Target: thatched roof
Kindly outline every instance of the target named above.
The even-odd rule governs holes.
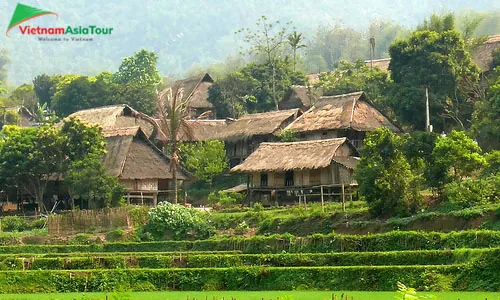
[[[391,59],[392,58],[386,58],[382,59],[366,60],[364,62],[367,67],[377,67],[381,70],[388,71],[389,66]]]
[[[103,130],[103,134],[105,137],[107,144],[106,148],[107,152],[104,158],[104,165],[107,170],[108,175],[115,176],[121,179],[172,179],[172,173],[170,170],[170,159],[160,150],[149,141],[139,126],[126,128]],[[180,170],[178,174],[179,179],[187,180],[192,179],[187,172]]]
[[[386,127],[395,132],[401,132],[402,130],[390,122],[390,120],[370,103],[363,92],[354,93],[332,96],[324,96],[320,98],[318,103],[312,107],[288,126],[287,128],[299,132],[350,129],[358,131],[371,131],[381,127]]]
[[[224,133],[228,126],[227,120],[187,120],[186,123],[189,128],[189,135],[185,132],[181,132],[180,141],[197,141],[214,140],[218,139]]]
[[[304,107],[308,108],[315,104],[323,94],[323,87],[318,87],[316,88],[304,86],[295,85],[290,87],[285,94],[282,101],[279,104],[279,108],[284,109],[299,108]]]
[[[172,89],[172,93],[176,94],[181,87],[183,90],[183,99],[189,99],[189,107],[194,108],[214,108],[213,104],[208,101],[208,89],[212,86],[214,81],[208,73],[204,73],[199,75],[184,79],[175,81],[170,87]]]
[[[241,164],[232,168],[230,172],[256,172],[283,171],[307,169],[315,169],[324,168],[330,165],[335,156],[339,156],[338,150],[342,145],[346,144],[352,149],[353,153],[357,153],[353,146],[348,142],[347,138],[337,138],[333,139],[318,140],[298,142],[276,143],[261,143],[259,147]]]
[[[214,120],[196,119],[190,119],[185,121],[188,128],[182,127],[178,135],[178,140],[184,142],[191,142],[200,141],[215,140],[219,139],[226,129],[228,125],[228,121],[219,119]],[[164,141],[168,141],[170,139],[170,135],[162,132],[165,137]],[[160,120],[156,119],[157,123],[160,124]]]
[[[496,36],[491,36],[481,45],[476,48],[472,55],[473,62],[474,61],[482,71],[488,71],[493,58],[492,53],[500,48],[500,35],[494,35]]]
[[[284,128],[293,121],[296,117],[300,115],[300,109],[291,109],[289,110],[274,111],[265,113],[249,114],[241,117],[228,125],[226,129],[221,134],[220,139],[226,140],[243,139],[258,135],[276,134],[279,130]]]
[[[158,130],[158,125],[148,116],[136,110],[125,104],[116,105],[106,106],[83,110],[74,113],[65,118],[66,120],[72,117],[78,118],[80,121],[99,126],[104,130],[108,130],[126,127],[140,126],[142,130],[149,138],[162,140],[165,139]],[[159,133],[159,136],[152,136]]]

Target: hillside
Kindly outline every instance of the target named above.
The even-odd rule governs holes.
[[[25,82],[30,82],[34,76],[43,73],[51,74],[64,73],[95,74],[103,70],[116,71],[121,60],[141,48],[146,48],[157,53],[160,58],[158,67],[162,75],[172,74],[180,76],[190,67],[196,65],[201,66],[224,60],[228,56],[237,55],[241,44],[233,32],[240,28],[253,26],[259,16],[265,14],[272,20],[279,20],[283,23],[293,21],[294,26],[308,38],[312,38],[320,24],[340,24],[356,30],[366,30],[370,22],[377,20],[385,20],[394,22],[408,28],[412,28],[432,12],[454,11],[459,13],[469,9],[479,12],[495,12],[500,6],[498,2],[484,0],[448,1],[435,2],[374,0],[367,6],[363,0],[350,2],[321,0],[317,1],[249,1],[233,3],[232,1],[146,1],[130,1],[126,4],[117,2],[85,1],[69,4],[63,1],[49,0],[43,2],[27,1],[23,3],[59,13],[59,20],[50,15],[30,21],[29,25],[69,26],[92,25],[115,28],[111,36],[102,36],[91,42],[40,42],[35,36],[21,36],[16,28],[10,38],[0,34],[0,45],[8,49],[11,60],[8,70],[9,82],[16,85]],[[500,31],[500,23],[497,18],[488,18],[478,30],[477,34],[491,34]],[[8,0],[6,6],[0,7],[0,17],[3,21],[5,29],[18,1]]]

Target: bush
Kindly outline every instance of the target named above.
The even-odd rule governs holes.
[[[172,204],[168,202],[161,202],[157,207],[150,210],[148,215],[149,220],[144,229],[152,234],[154,238],[158,240],[172,238],[176,240],[180,240],[189,237],[202,239],[210,236],[212,229],[208,222],[201,217],[199,212],[198,212],[193,208],[188,208],[180,205]]]
[[[243,201],[244,197],[242,194],[234,192],[226,193],[228,192],[219,191],[217,192],[211,192],[208,196],[208,200],[211,205],[216,205],[218,204],[223,207],[229,207],[237,203]]]
[[[106,241],[111,242],[125,241],[126,239],[126,234],[124,230],[122,229],[116,229],[107,233],[105,237]]]
[[[24,218],[13,216],[7,216],[2,219],[1,222],[2,227],[2,231],[12,232],[13,231],[18,231],[16,232],[22,231],[29,230],[30,227],[27,220]]]
[[[1,219],[1,227],[2,231],[11,232],[16,232],[27,231],[35,229],[41,229],[45,227],[46,223],[46,218],[41,218],[31,221],[27,219],[22,217],[12,216],[8,216]]]
[[[445,186],[442,194],[443,204],[451,207],[452,208],[465,208],[490,203],[498,203],[500,199],[500,177],[491,176],[483,179],[466,179],[460,182],[455,181],[447,184]]]
[[[137,206],[129,210],[128,214],[131,221],[134,226],[141,226],[147,223],[148,219],[148,211],[147,207],[143,206]]]

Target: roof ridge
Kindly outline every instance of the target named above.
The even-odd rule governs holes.
[[[347,137],[340,137],[336,138],[325,139],[313,140],[302,141],[288,142],[262,142],[261,145],[282,145],[301,144],[307,144],[320,143],[324,143],[336,141],[340,141],[342,140],[346,141],[348,140]]]

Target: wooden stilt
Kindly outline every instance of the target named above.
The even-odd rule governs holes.
[[[324,213],[324,198],[323,187],[321,184],[320,188],[321,194],[321,202],[322,210]]]
[[[344,184],[342,184],[341,189],[342,205],[342,210],[345,211],[345,188]]]

